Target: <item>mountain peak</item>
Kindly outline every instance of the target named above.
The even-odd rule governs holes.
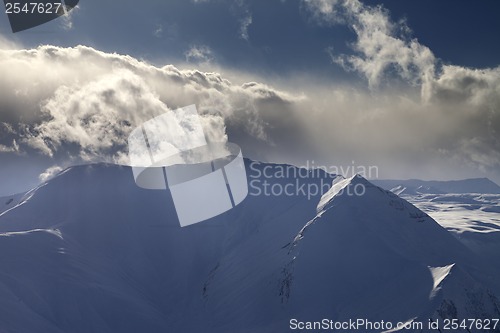
[[[381,189],[359,175],[335,178],[330,189],[317,204],[320,194],[314,197],[278,195],[249,195],[241,205],[206,222],[186,228],[179,227],[172,199],[168,191],[151,191],[136,187],[130,167],[105,164],[94,164],[67,169],[25,195],[19,205],[14,197],[5,201],[9,210],[0,215],[0,261],[8,274],[0,276],[0,306],[0,321],[4,330],[24,333],[43,330],[48,332],[97,331],[106,333],[147,331],[218,332],[269,332],[282,331],[292,314],[297,318],[330,318],[340,320],[363,317],[397,321],[415,318],[421,313],[449,313],[449,309],[457,309],[462,318],[476,318],[477,312],[466,311],[467,293],[475,285],[459,275],[449,265],[455,262],[480,282],[482,270],[472,265],[478,262],[462,244],[423,212],[391,192]],[[293,174],[284,178],[267,174],[271,165],[264,163],[252,166],[246,160],[251,179],[265,180],[281,186],[297,179]],[[480,309],[495,317],[493,302],[486,303],[488,294],[479,287],[473,290],[488,306]],[[328,176],[322,174],[305,178],[309,184],[318,184]],[[430,267],[435,267],[437,285],[433,284]],[[428,299],[434,289],[436,297]],[[206,188],[206,195],[214,195]]]
[[[317,207],[317,211],[320,212],[324,210],[336,198],[344,196],[351,197],[360,197],[365,195],[369,189],[375,188],[381,192],[388,192],[384,190],[375,186],[369,181],[360,175],[358,174],[348,178],[342,176],[338,176],[333,180],[331,188],[323,195]]]

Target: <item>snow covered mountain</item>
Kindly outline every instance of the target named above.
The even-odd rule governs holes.
[[[401,188],[409,194],[422,193],[422,194],[429,193],[435,194],[452,193],[471,193],[494,194],[500,194],[500,186],[493,182],[487,178],[476,178],[472,179],[447,181],[426,181],[413,179],[409,180],[374,180],[373,183],[385,189],[390,190],[399,191],[401,194]]]
[[[25,195],[25,193],[21,193],[23,194],[18,194],[5,197],[0,197],[0,214],[7,210],[8,210],[16,206]]]
[[[441,319],[454,315],[458,319],[481,318],[487,313],[496,318],[500,315],[498,308],[499,302],[483,283],[497,287],[495,279],[488,280],[483,273],[498,277],[498,273],[488,269],[488,262],[483,263],[449,233],[426,214],[394,194],[377,187],[361,177],[357,176],[351,179],[341,180],[321,200],[319,213],[300,233],[296,240],[297,254],[290,266],[294,283],[300,286],[290,298],[295,310],[307,317],[334,316],[343,322],[353,318],[366,318],[371,321],[388,320],[394,322],[426,322],[428,318]],[[349,195],[357,185],[367,188],[363,196]],[[455,272],[439,275],[434,272],[454,266]],[[441,309],[448,303],[457,310],[451,314]],[[302,307],[304,301],[314,303],[314,307]],[[327,253],[322,260],[318,260],[318,253]],[[479,281],[463,271],[473,272]]]
[[[379,188],[359,176],[347,179],[337,176],[331,189],[323,195],[250,195],[234,209],[203,223],[180,228],[169,192],[146,190],[136,187],[129,167],[102,164],[69,168],[51,180],[23,196],[5,198],[0,215],[0,332],[291,332],[289,320],[316,321],[328,318],[337,321],[362,318],[395,322],[413,322],[452,318],[499,318],[499,267],[475,254],[426,214],[391,192]],[[333,177],[323,173],[311,172],[301,181],[319,186]],[[262,171],[259,179],[280,186],[297,183],[294,176],[267,178]],[[281,166],[253,162],[251,168],[262,170]]]

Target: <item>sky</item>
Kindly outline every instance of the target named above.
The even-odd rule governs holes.
[[[23,32],[12,34],[6,14],[0,16],[0,196],[23,191],[40,183],[62,168],[75,164],[102,162],[128,164],[127,137],[136,126],[162,113],[195,103],[202,115],[205,129],[214,140],[227,140],[240,144],[245,156],[265,161],[323,165],[333,167],[353,165],[378,167],[380,178],[456,179],[487,177],[500,184],[500,44],[495,41],[500,29],[500,5],[499,1],[297,0],[203,0],[141,1],[81,0],[78,7],[67,16]]]

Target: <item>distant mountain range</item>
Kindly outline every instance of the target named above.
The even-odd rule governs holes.
[[[406,180],[371,180],[374,184],[388,190],[393,190],[399,194],[413,194],[420,193],[425,194],[429,193],[433,194],[456,193],[472,193],[495,194],[500,194],[500,186],[487,178],[475,178],[471,179],[446,181],[426,181],[414,179]]]
[[[320,321],[326,318],[339,322],[358,319],[426,324],[430,320],[499,318],[500,269],[470,250],[425,213],[395,194],[374,185],[362,177],[334,178],[332,188],[324,195],[302,196],[249,196],[237,207],[208,221],[183,228],[179,225],[169,191],[144,190],[135,185],[130,167],[99,164],[71,168],[23,196],[1,199],[6,207],[0,215],[0,331],[25,333],[78,332],[183,332],[225,333],[242,332],[291,332],[290,321]],[[263,179],[274,185],[295,184],[295,177]],[[329,175],[312,174],[303,182],[320,185]],[[251,168],[263,170],[277,165],[254,163]],[[359,332],[381,332],[387,329],[360,328]],[[405,331],[430,332],[435,330],[425,328]],[[208,196],[211,189],[200,188]]]

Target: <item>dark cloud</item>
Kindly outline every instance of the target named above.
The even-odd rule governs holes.
[[[273,125],[266,122],[259,113],[262,105],[266,103],[286,112],[294,102],[300,99],[262,84],[254,83],[235,85],[217,73],[207,73],[196,70],[182,70],[170,65],[159,68],[127,56],[104,53],[88,47],[63,48],[51,46],[42,46],[36,49],[24,50],[0,51],[0,66],[5,74],[1,109],[18,116],[18,122],[5,122],[4,127],[11,129],[6,138],[10,140],[15,133],[20,145],[31,147],[48,156],[65,155],[77,161],[110,161],[126,163],[126,139],[131,130],[143,122],[169,110],[191,104],[197,104],[205,120],[206,131],[221,141],[225,136],[225,122],[239,130],[232,130],[235,136],[247,137],[265,144],[275,136],[268,131]],[[27,72],[21,79],[18,72]],[[30,109],[26,112],[23,105],[29,105]],[[25,111],[30,117],[21,117]],[[80,66],[86,66],[83,72]]]

